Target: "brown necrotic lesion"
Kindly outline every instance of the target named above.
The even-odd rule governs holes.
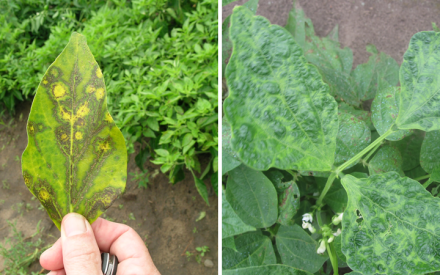
[[[63,212],[56,201],[56,195],[53,189],[47,181],[41,179],[37,179],[39,180],[33,185],[31,189],[33,194],[37,197],[47,211],[51,219],[55,220],[61,223],[63,215],[68,214]]]
[[[103,191],[95,193],[92,197],[93,198],[87,199],[87,201],[85,207],[85,212],[84,216],[89,219],[92,219],[96,217],[98,213],[98,211],[103,212],[110,207],[114,200],[120,195],[121,191],[122,190],[111,187],[106,187]]]

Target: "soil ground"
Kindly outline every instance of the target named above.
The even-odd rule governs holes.
[[[186,171],[185,180],[173,186],[163,174],[159,173],[151,179],[147,189],[138,188],[138,184],[133,180],[133,176],[129,176],[125,194],[115,202],[105,213],[105,217],[110,218],[119,223],[124,222],[135,229],[145,241],[155,264],[162,275],[189,274],[209,275],[218,273],[218,204],[217,197],[208,183],[210,207],[206,204],[197,192],[190,172]],[[46,245],[54,243],[60,236],[59,231],[49,218],[44,209],[38,209],[40,204],[27,189],[22,178],[20,158],[27,144],[26,123],[30,108],[30,103],[26,102],[18,106],[16,116],[10,129],[0,128],[0,182],[0,244],[6,237],[12,237],[13,233],[11,227],[7,225],[7,221],[16,222],[18,230],[22,231],[24,237],[30,237],[35,231],[39,220],[43,228],[42,237]],[[208,246],[210,250],[202,259],[201,264],[197,263],[192,256],[188,262],[185,251],[195,252],[195,247]],[[141,172],[134,163],[134,153],[130,158],[128,166],[128,173]],[[159,167],[148,162],[145,167],[153,174]],[[37,261],[31,265],[31,271],[41,271],[41,267]],[[214,267],[205,267],[204,262],[208,258],[214,263]],[[201,211],[206,211],[206,217],[196,223]],[[3,269],[3,260],[0,256],[0,274]],[[206,159],[202,164],[202,169],[208,164]],[[135,220],[128,218],[132,212]]]

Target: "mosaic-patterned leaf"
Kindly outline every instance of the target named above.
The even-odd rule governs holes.
[[[401,177],[397,172],[389,172],[384,174],[374,175],[366,179],[359,179],[347,174],[342,180],[342,184],[347,191],[349,199],[348,207],[344,214],[342,224],[342,250],[347,259],[347,263],[353,270],[366,274],[423,274],[440,270],[440,212],[440,199],[434,197],[418,182],[406,177]]]
[[[316,67],[307,63],[300,48],[289,33],[279,26],[270,24],[265,18],[253,15],[247,8],[235,6],[231,22],[231,39],[233,43],[233,53],[226,70],[226,76],[230,94],[224,104],[225,114],[231,125],[232,133],[231,146],[238,156],[246,165],[258,170],[266,170],[271,167],[283,169],[330,171],[333,164],[338,128],[337,105],[334,99],[329,93],[329,88],[323,81]]]
[[[440,131],[439,130],[426,133],[425,138],[423,141],[420,154],[420,163],[423,169],[428,173],[432,173],[435,168],[440,168]]]
[[[40,201],[58,228],[64,215],[74,212],[84,215],[90,223],[97,219],[112,203],[125,188],[127,168],[127,156],[124,138],[107,110],[105,85],[102,73],[86,43],[86,38],[81,34],[73,33],[67,46],[48,69],[39,86],[33,102],[27,125],[28,143],[22,157],[22,168],[24,180],[29,189]]]
[[[402,169],[402,158],[401,154],[397,148],[393,146],[389,145],[385,145],[377,150],[374,156],[369,163],[368,168],[370,175],[379,174],[392,171],[398,172],[401,176],[405,175]]]
[[[440,53],[439,49],[440,39],[440,33],[431,31],[424,31],[416,34],[412,37],[407,51],[404,56],[400,71],[401,92],[399,106],[399,114],[396,120],[396,124],[399,129],[419,129],[425,131],[440,130],[440,61]]]
[[[419,130],[415,130],[410,136],[408,136],[401,140],[394,142],[390,142],[391,145],[396,147],[400,151],[402,158],[402,170],[407,171],[415,168],[419,165],[420,161],[420,153],[425,134],[425,132]]]

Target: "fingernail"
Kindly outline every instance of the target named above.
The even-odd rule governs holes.
[[[78,214],[73,213],[66,217],[63,221],[63,225],[64,231],[67,237],[68,237],[84,233],[88,230],[86,226],[84,217]]]

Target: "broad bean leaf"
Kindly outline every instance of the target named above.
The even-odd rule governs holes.
[[[407,171],[412,169],[418,166],[420,162],[420,154],[421,148],[425,133],[419,130],[416,130],[410,135],[401,140],[394,142],[390,142],[390,144],[398,149],[401,154],[402,158],[402,170]]]
[[[231,146],[245,164],[257,170],[266,170],[271,167],[286,169],[330,171],[333,163],[338,128],[337,107],[335,100],[328,94],[328,86],[323,82],[319,73],[314,66],[307,64],[301,49],[286,30],[276,25],[271,25],[265,18],[255,16],[245,7],[235,7],[232,16],[231,35],[234,51],[226,70],[226,76],[230,94],[224,103],[225,114],[231,125],[232,133]]]
[[[276,244],[283,263],[287,265],[313,273],[319,270],[322,266],[324,262],[328,259],[328,255],[321,255],[317,254],[318,243],[307,233],[299,226],[295,224],[292,226],[281,225],[276,236]]]
[[[396,120],[396,126],[400,129],[419,129],[425,131],[440,130],[440,74],[438,73],[440,69],[440,52],[437,47],[440,43],[440,33],[431,31],[418,32],[411,38],[408,50],[404,55],[402,64],[400,70],[400,77],[401,91],[399,105],[399,114]]]
[[[237,251],[236,245],[235,244],[235,240],[233,236],[231,237],[223,238],[222,241],[222,247],[227,248],[229,248],[235,251]]]
[[[372,108],[372,121],[378,133],[382,135],[390,129],[394,125],[399,112],[399,103],[400,87],[396,87],[383,85],[384,86],[380,86],[375,98],[372,103],[371,110]],[[410,130],[399,130],[386,137],[387,140],[396,141],[401,139],[410,134]]]
[[[370,161],[368,165],[369,173],[370,175],[379,174],[392,171],[398,172],[401,176],[405,175],[402,169],[402,157],[399,151],[396,147],[389,145],[385,145],[379,148],[373,157]]]
[[[354,107],[343,102],[339,102],[338,104],[338,108],[339,112],[343,112],[348,113],[354,116],[358,119],[364,121],[370,129],[371,130],[375,130],[375,128],[372,122],[371,117],[371,113],[367,111],[355,109]]]
[[[229,123],[224,119],[223,118],[222,125],[222,175],[226,174],[228,171],[232,170],[240,165],[241,163],[237,158],[235,153],[232,151],[230,143],[231,135],[231,129]]]
[[[230,15],[223,21],[222,26],[222,75],[225,76],[225,69],[232,52],[232,43],[229,36],[230,24],[231,15]],[[250,0],[242,5],[250,10],[255,14],[257,10],[259,0]],[[225,5],[224,1],[222,4]]]
[[[281,275],[279,274],[288,275],[304,275],[313,274],[287,265],[279,264],[271,264],[273,265],[256,266],[222,271],[222,275],[254,275],[258,274],[271,275]]]
[[[383,52],[379,53],[377,49],[374,45],[367,45],[366,50],[373,55],[371,55],[367,63],[358,65],[352,73],[352,75],[358,86],[358,98],[363,101],[375,98],[376,93],[378,86],[378,78],[388,83],[392,86],[397,85],[399,80],[399,64],[391,57]]]
[[[107,110],[106,93],[103,75],[86,43],[86,38],[81,34],[73,33],[67,46],[48,69],[39,86],[31,108],[27,125],[28,143],[22,157],[22,168],[24,180],[31,193],[38,198],[57,227],[60,228],[62,217],[71,212],[76,212],[86,217],[90,223],[96,220],[112,203],[125,188],[127,168],[127,156],[124,138]]]
[[[279,212],[277,222],[284,225],[293,225],[293,221],[292,219],[297,212],[300,205],[300,194],[299,189],[297,185],[293,180],[288,182],[284,183],[284,190],[278,193],[278,206]]]
[[[342,179],[342,183],[348,194],[349,202],[347,209],[344,213],[342,224],[342,250],[347,259],[347,264],[354,270],[366,274],[423,274],[440,270],[440,225],[438,221],[440,217],[440,199],[432,197],[430,193],[423,188],[420,183],[406,177],[401,177],[397,172],[389,172],[384,174],[374,175],[366,179],[360,179],[347,175]]]
[[[337,137],[335,161],[335,165],[340,165],[344,163],[349,160],[369,145],[371,141],[371,132],[369,128],[364,121],[358,119],[354,116],[348,113],[340,112],[339,115],[339,131]],[[357,161],[347,168],[347,169],[357,164]]]
[[[258,266],[270,264],[276,264],[276,259],[272,243],[269,237],[265,236],[260,232],[250,232],[252,233],[247,233],[240,236],[235,239],[235,243],[237,251],[229,248],[223,248],[222,253],[222,266],[223,270],[240,268],[252,266]]]
[[[278,204],[277,193],[273,184],[262,172],[254,170],[242,164],[240,166],[229,172],[226,191],[226,199],[230,204],[237,215],[247,224],[257,228],[269,227],[275,223],[278,216]]]
[[[254,231],[257,229],[251,226],[244,223],[240,218],[234,211],[229,203],[226,199],[225,193],[222,189],[222,237],[223,239],[244,233],[250,231]]]
[[[437,168],[440,168],[440,130],[435,130],[437,131],[427,132],[423,141],[420,154],[420,162],[421,166],[426,172],[431,173]]]

